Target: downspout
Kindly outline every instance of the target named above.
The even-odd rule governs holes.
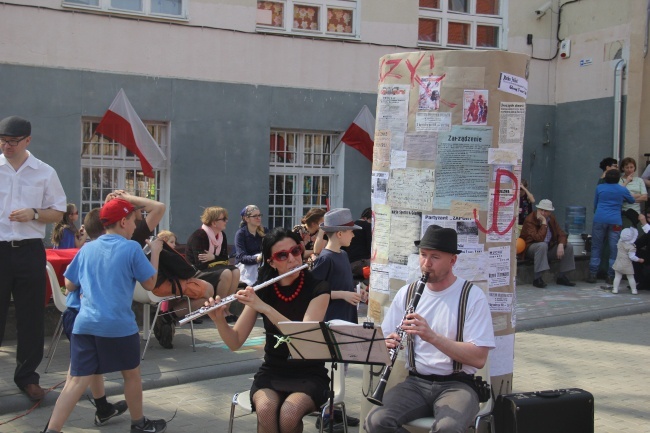
[[[621,151],[621,122],[622,104],[623,82],[623,74],[625,67],[625,61],[621,58],[616,64],[615,68],[614,87],[614,106],[613,145],[613,149],[612,156],[617,159],[620,160],[622,154]]]
[[[648,0],[647,10],[646,17],[645,38],[644,48],[643,55],[644,59],[647,56],[648,52],[648,41],[650,25],[650,0]]]

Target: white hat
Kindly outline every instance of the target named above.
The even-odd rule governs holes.
[[[555,210],[551,201],[547,199],[542,199],[536,206],[537,209],[545,210],[549,211],[553,211]]]
[[[637,237],[638,233],[636,229],[630,228],[626,228],[621,231],[620,240],[628,244],[634,243]]]

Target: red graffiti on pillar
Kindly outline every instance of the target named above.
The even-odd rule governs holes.
[[[394,59],[386,61],[382,59],[380,67],[380,74],[379,80],[381,84],[388,76],[393,77],[397,79],[401,79],[402,75],[391,72],[396,69],[399,64],[401,63],[402,59]],[[383,70],[385,63],[391,66],[387,72],[383,74],[381,72]]]
[[[495,192],[494,201],[492,207],[492,224],[490,228],[486,229],[482,226],[478,219],[477,213],[477,209],[473,209],[473,215],[479,229],[486,234],[491,233],[496,233],[500,235],[503,235],[509,231],[513,226],[517,217],[515,215],[508,225],[504,230],[500,231],[497,224],[498,215],[500,208],[512,205],[517,198],[517,193],[513,194],[512,198],[505,202],[501,202],[500,195],[501,177],[506,176],[510,178],[514,185],[514,191],[519,191],[518,182],[516,176],[511,172],[500,167],[496,172]]]
[[[424,53],[418,60],[414,67],[408,59],[406,61],[406,65],[410,72],[411,78],[411,84],[412,86],[414,81],[421,85],[422,84],[420,79],[418,75],[416,75],[416,71],[418,67],[422,61],[425,57]]]
[[[429,62],[430,64],[430,70],[433,70],[434,68],[435,62],[434,55],[432,54],[430,54]]]

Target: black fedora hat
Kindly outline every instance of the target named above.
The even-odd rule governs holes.
[[[430,225],[427,229],[424,235],[420,241],[414,241],[416,247],[421,248],[443,251],[452,254],[460,254],[461,252],[457,247],[457,235],[456,231],[450,228],[443,228],[437,225]]]

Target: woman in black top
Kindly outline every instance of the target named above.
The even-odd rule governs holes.
[[[304,270],[285,277],[275,284],[255,292],[251,286],[237,292],[236,299],[246,306],[232,329],[226,322],[222,308],[209,313],[221,337],[231,350],[238,350],[249,336],[255,324],[258,313],[262,314],[266,337],[264,362],[255,376],[251,391],[251,401],[258,417],[258,432],[303,432],[302,417],[315,410],[327,400],[328,376],[323,362],[313,361],[289,361],[289,351],[286,343],[276,346],[277,340],[274,336],[281,334],[276,324],[282,321],[322,321],[330,299],[330,291],[326,282],[316,281],[308,271]],[[278,228],[265,236],[262,244],[263,264],[259,271],[258,282],[267,281],[301,265],[303,249],[299,235],[283,228]]]
[[[194,277],[207,281],[215,287],[215,296],[225,297],[234,293],[239,285],[240,271],[236,266],[229,264],[228,245],[225,230],[228,219],[227,210],[221,207],[213,206],[205,209],[201,217],[202,226],[189,236],[186,247],[186,257],[200,272]],[[230,315],[229,320],[233,322],[237,319],[235,315]]]

